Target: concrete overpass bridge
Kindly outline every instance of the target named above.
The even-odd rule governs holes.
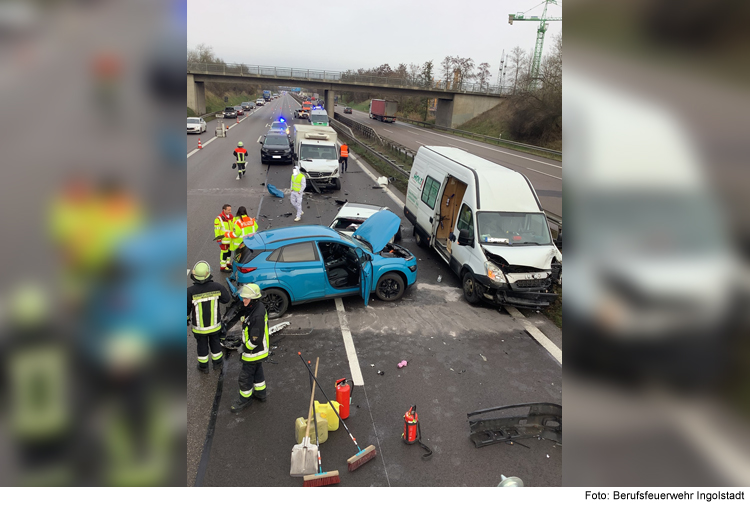
[[[210,82],[244,84],[269,84],[323,90],[325,106],[333,105],[334,91],[365,92],[386,97],[390,94],[424,96],[437,99],[436,124],[444,126],[455,127],[503,102],[509,93],[509,89],[475,83],[452,83],[446,84],[435,81],[427,85],[423,82],[400,78],[361,75],[319,70],[237,64],[187,63],[187,106],[198,114],[205,114],[205,84]]]

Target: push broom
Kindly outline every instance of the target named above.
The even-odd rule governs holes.
[[[300,444],[296,444],[292,449],[290,475],[293,477],[301,477],[311,474],[315,474],[316,470],[315,462],[316,458],[317,446],[312,445],[309,438],[311,418],[314,405],[313,403],[315,390],[313,386],[311,394],[309,411],[305,436]],[[319,359],[317,359],[315,370],[315,376],[317,373]]]
[[[315,487],[341,483],[338,470],[323,473],[322,468],[322,464],[320,450],[320,445],[318,432],[317,415],[315,405],[313,402],[313,418],[315,425],[315,431],[317,451],[318,467],[318,473],[316,474],[308,475],[303,477],[304,482],[302,487]],[[313,377],[311,375],[310,382],[311,388],[314,389]]]
[[[315,383],[321,391],[323,395],[345,429],[358,450],[356,454],[347,460],[348,469],[350,472],[355,470],[362,466],[362,465],[375,458],[376,454],[376,449],[374,445],[371,445],[362,450],[354,437],[323,389],[317,380],[315,376],[313,376]],[[298,354],[312,376],[312,371],[307,363],[301,355],[301,351]]]

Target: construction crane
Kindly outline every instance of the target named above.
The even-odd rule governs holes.
[[[548,22],[553,21],[562,21],[562,17],[547,17],[547,9],[549,4],[553,4],[558,5],[556,0],[544,0],[544,9],[541,17],[537,16],[526,16],[527,11],[523,13],[509,14],[509,24],[512,25],[514,21],[540,21],[537,31],[537,36],[530,74],[531,80],[530,86],[533,88],[537,87],[539,79],[539,70],[540,66],[544,41],[544,37],[548,27]],[[531,9],[533,9],[542,4],[539,4]]]

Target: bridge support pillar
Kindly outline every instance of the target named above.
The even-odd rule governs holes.
[[[471,95],[456,94],[453,100],[438,99],[436,115],[436,124],[442,126],[454,128],[506,101],[506,98]]]
[[[325,108],[330,118],[334,118],[334,91],[330,89],[325,89],[324,92],[324,100],[323,98]]]
[[[194,74],[187,74],[187,107],[191,108],[197,115],[202,115],[206,113],[205,90],[205,83],[203,82],[196,81]]]

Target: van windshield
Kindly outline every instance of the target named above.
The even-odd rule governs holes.
[[[543,213],[524,213],[490,212],[477,212],[479,242],[486,244],[511,245],[546,245],[552,243],[546,218]]]
[[[301,146],[300,159],[319,159],[336,160],[337,158],[336,148],[332,146],[312,145],[305,145],[307,144]]]
[[[328,116],[326,115],[316,114],[312,114],[311,117],[311,122],[314,123],[323,123],[327,124],[328,122]]]

